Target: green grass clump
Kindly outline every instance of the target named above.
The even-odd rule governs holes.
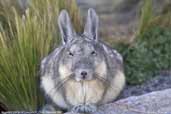
[[[138,36],[140,34],[144,34],[143,33],[146,29],[147,26],[152,19],[153,17],[153,1],[151,0],[144,0],[144,3],[142,8],[141,11],[142,12],[140,17],[139,28],[137,32]]]
[[[29,5],[28,9],[24,12],[23,16],[18,10],[18,8],[10,6],[11,7],[6,7],[1,4],[0,15],[0,102],[7,106],[9,110],[20,110],[33,111],[37,109],[39,105],[43,105],[43,100],[41,94],[39,90],[39,66],[41,59],[45,56],[55,47],[57,47],[59,40],[59,33],[57,29],[57,18],[59,13],[61,9],[68,6],[72,6],[69,11],[75,23],[79,26],[79,20],[78,22],[79,17],[77,9],[73,1],[70,5],[65,3],[63,0],[32,0]]]
[[[154,11],[153,6],[153,0],[144,0],[144,2],[143,7],[142,7],[140,16],[138,29],[137,31],[137,35],[141,35],[149,29],[147,28],[154,26],[167,27],[171,27],[171,4],[169,3],[166,5],[165,6],[162,11],[159,15],[155,15],[153,9]]]
[[[152,27],[147,31],[136,39],[133,44],[129,45],[130,46],[126,45],[123,46],[119,45],[118,48],[124,57],[125,69],[126,76],[127,78],[127,82],[130,84],[139,84],[154,76],[155,76],[162,71],[167,70],[171,70],[171,28]]]

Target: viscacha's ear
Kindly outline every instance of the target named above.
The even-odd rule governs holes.
[[[87,19],[86,22],[84,30],[84,34],[90,38],[92,38],[94,40],[98,41],[98,34],[99,22],[99,18],[96,13],[94,9],[90,8],[88,11]]]
[[[70,18],[68,12],[66,10],[62,10],[59,15],[58,20],[58,24],[62,39],[62,43],[65,44],[72,40],[75,36],[76,35],[75,31],[72,26]]]

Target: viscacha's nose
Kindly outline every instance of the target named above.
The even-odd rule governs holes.
[[[75,72],[75,77],[76,81],[81,81],[82,80],[86,81],[87,80],[91,80],[93,76],[93,71],[90,69],[76,69]]]
[[[86,79],[87,73],[87,71],[82,71],[81,73],[82,79]]]

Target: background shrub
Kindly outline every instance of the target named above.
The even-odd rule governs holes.
[[[167,28],[157,27],[156,26],[150,28],[140,36],[138,36],[134,42],[132,44],[128,45],[124,45],[114,46],[123,54],[125,62],[125,71],[127,79],[127,82],[130,84],[139,84],[150,78],[157,75],[158,74],[162,71],[169,70],[171,70],[171,28]]]
[[[144,4],[141,11],[141,14],[139,26],[137,30],[136,38],[129,44],[115,44],[115,46],[114,47],[120,51],[124,57],[125,63],[125,71],[127,78],[128,85],[129,84],[140,84],[158,74],[162,71],[169,70],[167,71],[171,70],[171,19],[170,4],[164,8],[162,14],[158,15],[153,15],[152,10],[153,4],[152,0],[144,0]]]

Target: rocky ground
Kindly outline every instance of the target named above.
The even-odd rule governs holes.
[[[171,72],[166,72],[168,73],[162,73],[161,75],[157,76],[154,78],[148,81],[141,85],[133,86],[127,85],[119,98],[119,99],[128,97],[133,96],[137,96],[148,93],[153,91],[157,91],[166,89],[171,88]]]

